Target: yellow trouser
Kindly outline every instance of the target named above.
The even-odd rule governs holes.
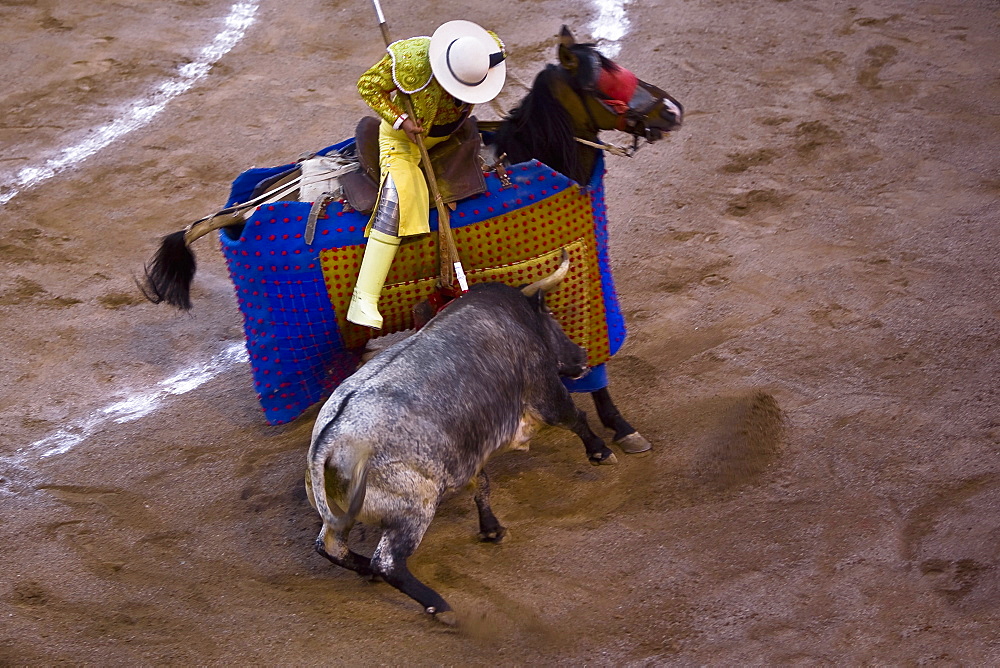
[[[429,232],[429,209],[430,203],[427,185],[423,172],[420,167],[420,152],[418,146],[410,141],[402,129],[395,130],[386,121],[382,120],[379,133],[380,166],[381,180],[384,181],[386,175],[391,174],[398,193],[400,213],[399,237],[421,234]],[[424,145],[428,149],[447,139],[447,137],[424,138]],[[374,211],[365,230],[367,235],[370,231],[378,206],[377,202]],[[383,183],[379,183],[380,194]]]

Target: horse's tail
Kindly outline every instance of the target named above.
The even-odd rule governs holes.
[[[245,204],[229,207],[194,222],[186,228],[163,237],[159,248],[144,269],[145,279],[139,286],[145,297],[153,303],[165,302],[180,309],[187,310],[191,309],[190,288],[196,269],[195,257],[190,248],[195,241],[213,231],[225,228],[238,231],[242,229],[243,217],[234,223],[232,218],[222,214],[236,214],[257,202],[253,200]]]
[[[139,286],[145,297],[153,303],[165,302],[180,309],[187,310],[191,309],[190,288],[196,269],[195,257],[186,240],[187,230],[181,230],[163,237],[159,248],[151,259],[145,266],[145,279]]]
[[[191,309],[190,288],[196,269],[195,257],[190,248],[194,241],[216,230],[226,228],[232,231],[240,231],[244,223],[258,205],[275,202],[297,189],[302,175],[288,174],[270,190],[246,202],[230,206],[195,221],[185,229],[163,237],[159,248],[145,268],[145,281],[139,284],[140,289],[148,300],[154,303],[165,302],[180,309],[187,310]]]

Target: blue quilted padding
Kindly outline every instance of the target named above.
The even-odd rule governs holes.
[[[318,222],[313,246],[307,246],[302,238],[311,204],[299,202],[280,202],[260,207],[248,221],[239,237],[232,237],[224,230],[220,231],[221,248],[226,259],[244,321],[244,327],[255,387],[268,422],[274,425],[294,420],[312,405],[328,396],[357,366],[361,350],[346,349],[327,292],[319,257],[321,250],[363,244],[367,216],[355,212],[343,213],[339,202],[332,203]],[[486,175],[487,193],[461,201],[451,217],[452,227],[462,227],[495,217],[490,208],[510,211],[537,203],[554,193],[553,184],[562,190],[573,182],[535,160],[513,166],[511,178],[516,187],[502,190],[495,174]],[[609,265],[603,183],[604,161],[597,163],[589,189],[594,214],[598,252],[611,355],[619,349],[626,335]],[[295,167],[290,165],[248,170],[234,180],[227,206],[249,199],[257,183]],[[572,391],[591,391],[607,385],[604,365],[598,366],[585,378],[567,383]],[[352,138],[321,151],[339,150],[353,143]],[[431,210],[430,229],[437,230],[437,213]],[[536,178],[543,173],[549,180]]]

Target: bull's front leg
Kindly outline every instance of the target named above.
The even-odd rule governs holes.
[[[499,543],[503,539],[507,532],[506,528],[501,525],[491,509],[490,500],[491,487],[485,468],[476,476],[476,488],[474,499],[478,510],[480,531],[479,536],[483,542]]]
[[[593,432],[589,425],[586,413],[582,410],[577,409],[570,399],[574,416],[567,425],[583,442],[591,465],[616,464],[618,460],[611,449],[607,447],[603,440]]]
[[[543,420],[549,425],[565,427],[577,435],[584,444],[589,461],[592,465],[617,464],[617,459],[611,449],[607,447],[603,440],[593,432],[589,425],[586,413],[576,407],[568,391],[558,380],[551,387],[549,395],[552,399],[552,403],[542,407],[539,412]]]

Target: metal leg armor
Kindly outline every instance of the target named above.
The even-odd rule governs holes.
[[[378,310],[378,301],[394,257],[401,240],[398,235],[400,215],[397,191],[391,175],[387,175],[384,181],[356,284],[348,311],[347,320],[356,324],[377,329],[382,329],[383,319]]]
[[[391,174],[385,175],[373,221],[372,228],[383,234],[398,237],[399,235],[400,216],[399,195]]]

